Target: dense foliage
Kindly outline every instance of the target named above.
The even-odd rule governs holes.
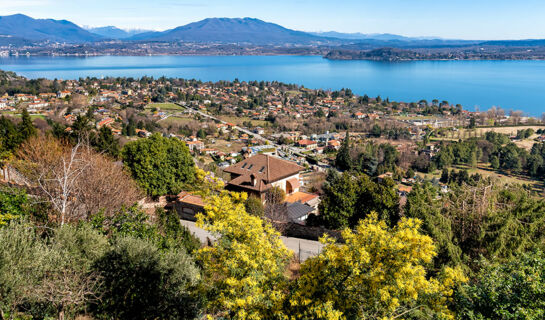
[[[155,134],[147,139],[141,139],[128,143],[124,148],[122,152],[123,160],[133,177],[139,184],[149,195],[154,197],[167,194],[177,194],[182,190],[184,186],[191,186],[195,179],[195,172],[193,160],[185,143],[175,138],[165,138],[158,134]]]
[[[388,178],[380,182],[375,182],[368,176],[364,174],[354,174],[346,172],[340,175],[333,172],[330,172],[324,185],[322,198],[319,208],[319,215],[310,219],[310,223],[324,226],[333,229],[338,229],[348,227],[354,227],[372,211],[376,212],[380,217],[390,225],[395,225],[399,219],[399,196],[394,188],[394,184],[392,180]]]
[[[499,261],[505,261],[530,250],[543,247],[545,240],[542,232],[545,228],[545,203],[543,199],[533,197],[528,191],[518,186],[512,186],[502,187],[492,184],[488,181],[482,181],[475,186],[466,185],[454,186],[450,193],[443,195],[434,187],[429,184],[415,187],[408,197],[405,209],[405,216],[419,219],[423,221],[422,230],[436,241],[438,248],[438,254],[434,261],[437,269],[444,265],[465,265],[471,268],[477,268],[476,261],[482,257]]]
[[[196,240],[179,242],[180,225],[173,228],[160,224],[151,224],[147,215],[133,209],[128,213],[120,213],[113,224],[81,223],[75,226],[67,225],[44,230],[37,225],[27,223],[21,220],[13,222],[0,229],[0,240],[2,244],[0,251],[0,310],[12,316],[22,312],[32,314],[39,318],[46,316],[73,316],[87,310],[98,318],[139,319],[149,319],[161,314],[163,318],[180,319],[193,319],[199,309],[200,298],[193,296],[191,288],[198,284],[200,278],[199,271],[186,247],[193,247]]]
[[[489,320],[498,319],[513,320],[517,319],[536,320],[545,318],[545,257],[543,253],[538,251],[524,254],[506,263],[494,263],[484,262],[484,266],[472,281],[464,286],[457,295],[455,303],[459,319],[476,320]]]

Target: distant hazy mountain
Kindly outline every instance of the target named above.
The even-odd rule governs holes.
[[[150,32],[149,30],[138,29],[126,30],[121,29],[114,26],[104,26],[106,27],[86,28],[90,32],[99,35],[105,38],[116,39],[125,39],[140,34]]]
[[[152,32],[140,34],[129,39],[136,40],[165,41],[217,42],[228,43],[274,44],[281,44],[290,43],[305,44],[331,41],[332,39],[326,38],[299,31],[290,30],[279,25],[252,18],[211,18],[192,23],[162,32]]]
[[[485,41],[480,43],[480,45],[502,46],[515,47],[528,47],[541,46],[545,46],[545,39],[528,39],[526,40],[503,40]]]
[[[394,40],[401,41],[429,40],[439,40],[442,38],[436,37],[408,37],[394,34],[386,33],[373,33],[369,34],[359,33],[344,33],[333,31],[326,32],[311,32],[309,33],[317,36],[328,37],[351,40],[377,40],[390,41]]]
[[[392,34],[385,33],[383,34],[374,34],[352,33],[344,33],[333,31],[329,31],[327,32],[311,32],[309,33],[317,36],[337,38],[341,39],[356,40],[368,40],[366,39],[384,40],[388,41],[391,40],[396,40],[409,41],[413,39],[408,37]]]
[[[15,38],[36,41],[48,40],[62,42],[88,42],[100,40],[101,36],[89,32],[69,21],[65,20],[41,19],[34,19],[25,15],[19,14],[7,16],[0,16],[0,35],[7,36],[11,36]]]

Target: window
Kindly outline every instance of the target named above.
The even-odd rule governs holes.
[[[265,168],[265,166],[263,166],[259,171],[260,173],[264,173],[263,172]]]
[[[244,169],[246,167],[247,163],[244,163],[242,167]]]
[[[248,170],[251,170],[253,166],[253,164],[251,164],[248,168]]]

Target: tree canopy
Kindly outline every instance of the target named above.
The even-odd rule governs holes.
[[[354,175],[347,172],[339,175],[331,172],[328,176],[323,188],[323,193],[322,200],[319,206],[319,214],[315,220],[316,223],[332,229],[338,229],[346,227],[353,227],[357,225],[359,220],[365,218],[369,212],[374,211],[390,225],[395,225],[399,218],[399,197],[394,187],[394,182],[390,179],[385,179],[381,182],[375,182],[368,176],[364,174],[358,174]]]
[[[123,148],[122,155],[124,163],[133,177],[144,190],[151,196],[159,196],[169,194],[177,194],[185,187],[190,187],[195,180],[195,166],[193,160],[185,143],[176,138],[167,138],[163,137],[159,134],[155,134],[146,139],[141,139],[129,143]]]

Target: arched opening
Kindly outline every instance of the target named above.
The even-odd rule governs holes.
[[[294,189],[291,183],[289,182],[291,181],[287,181],[286,184],[286,194],[290,194],[294,192]]]

